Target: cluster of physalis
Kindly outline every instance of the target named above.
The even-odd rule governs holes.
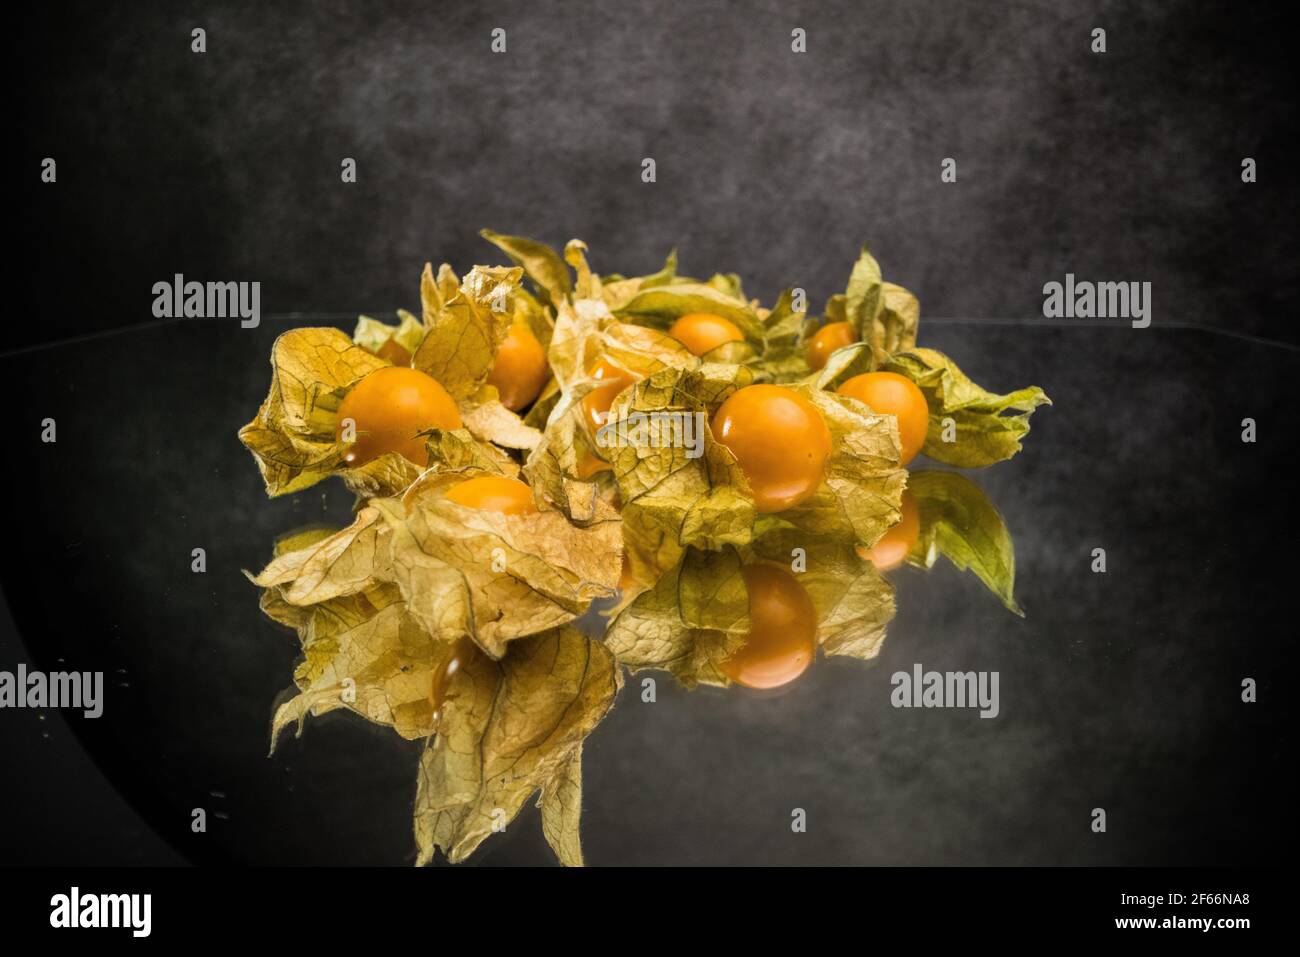
[[[822,653],[872,658],[894,613],[893,590],[880,572],[906,561],[929,568],[941,553],[977,574],[1014,612],[1014,559],[1002,519],[972,483],[951,471],[906,472],[917,453],[959,468],[985,466],[1016,454],[1034,408],[1048,399],[1034,386],[1001,396],[976,387],[945,355],[915,345],[920,306],[908,291],[883,281],[876,262],[864,249],[846,286],[815,319],[789,290],[769,310],[746,298],[734,274],[696,280],[678,274],[674,255],[657,274],[631,278],[593,273],[578,240],[559,254],[537,242],[485,232],[515,265],[423,272],[420,317],[402,311],[395,327],[362,317],[352,337],[334,328],[298,328],[276,339],[270,395],[239,437],[255,455],[271,496],[295,492],[335,474],[358,496],[351,526],[288,535],[259,576],[265,614],[297,630],[305,655],[294,676],[299,693],[275,712],[272,735],[310,715],[344,707],[424,743],[414,812],[419,861],[462,860],[538,793],[544,834],[563,864],[580,864],[581,746],[615,701],[625,668],[667,670],[683,684],[770,688],[789,683]],[[597,599],[609,602],[606,632],[596,639],[573,625]]]

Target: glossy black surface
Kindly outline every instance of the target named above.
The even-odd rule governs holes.
[[[953,356],[973,378],[994,389],[1039,383],[1056,403],[1036,412],[1025,452],[1007,464],[972,474],[1002,513],[1015,540],[1024,621],[1011,615],[972,577],[947,566],[896,573],[899,612],[877,661],[821,660],[783,693],[682,689],[661,678],[657,704],[644,704],[631,686],[586,747],[584,841],[589,863],[1134,864],[1278,862],[1291,791],[1284,661],[1293,640],[1295,520],[1288,506],[1296,429],[1286,396],[1300,372],[1298,352],[1184,329],[924,324],[921,341]],[[195,320],[0,358],[9,396],[3,591],[23,639],[4,624],[0,664],[106,671],[110,686],[102,719],[6,712],[3,798],[6,860],[103,863],[177,860],[400,865],[414,860],[410,825],[417,747],[348,714],[332,713],[266,757],[272,702],[289,687],[297,640],[259,614],[256,591],[239,570],[260,568],[276,534],[314,520],[345,520],[352,499],[336,482],[271,502],[235,433],[265,395],[271,339],[292,322],[267,318],[257,330]],[[891,709],[889,675],[918,663],[941,670],[999,670],[1002,714]],[[552,860],[531,809],[475,858],[482,863],[545,863]],[[192,808],[209,809],[208,834],[189,833]],[[1259,681],[1259,703],[1240,702],[1241,678]],[[39,421],[56,418],[58,443],[40,443]],[[1090,832],[1090,810],[1107,808],[1108,833]],[[793,807],[808,810],[808,833],[790,833]],[[1108,573],[1090,572],[1091,549],[1107,549]],[[1242,444],[1240,421],[1257,419],[1259,442]],[[193,547],[207,549],[208,573],[190,572]]]

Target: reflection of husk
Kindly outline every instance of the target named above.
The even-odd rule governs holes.
[[[749,545],[716,551],[686,550],[680,562],[663,573],[650,589],[641,593],[613,617],[606,638],[606,645],[629,670],[653,669],[670,671],[685,687],[730,684],[720,665],[742,645],[749,628],[749,595],[740,569],[760,560],[794,569],[795,577],[811,599],[817,615],[817,641],[824,654],[870,659],[877,655],[895,608],[892,588],[868,562],[859,559],[852,545],[808,538],[791,528],[772,530]]]
[[[582,742],[611,708],[622,682],[620,669],[608,649],[568,626],[517,641],[500,662],[478,655],[452,677],[439,720],[438,734],[427,743],[421,762],[415,812],[415,832],[420,864],[428,863],[440,848],[453,864],[465,859],[483,840],[513,820],[530,796],[540,790],[543,832],[563,865],[582,865],[579,831]]]
[[[380,518],[391,503],[382,499],[359,514],[356,526],[321,538],[314,534],[295,538],[302,547],[280,554],[256,581],[265,586],[262,606],[273,618],[297,628],[305,657],[294,673],[299,693],[276,709],[272,724],[272,750],[282,730],[296,723],[300,735],[305,718],[345,707],[410,739],[428,738],[421,765],[414,826],[422,864],[440,847],[453,862],[464,859],[489,834],[512,820],[529,796],[540,789],[544,834],[563,864],[580,866],[581,745],[611,707],[621,683],[621,671],[607,649],[566,625],[524,637],[507,648],[499,661],[478,652],[448,678],[448,666],[460,643],[436,636],[409,608],[396,584],[371,578],[357,582],[358,570],[368,564],[378,571],[385,564],[375,543],[394,533]],[[447,679],[445,700],[433,702],[432,691],[439,679]],[[328,594],[325,599],[308,605],[297,602]]]
[[[489,833],[513,818],[529,795],[540,789],[544,833],[563,864],[582,864],[578,825],[581,803],[581,742],[613,704],[622,676],[610,652],[567,625],[596,598],[614,594],[622,545],[617,515],[607,508],[587,528],[574,528],[556,510],[513,516],[467,508],[445,498],[446,490],[485,471],[477,466],[451,472],[434,467],[398,498],[372,498],[344,530],[312,529],[283,538],[271,563],[253,581],[263,588],[262,608],[271,618],[297,629],[305,657],[294,673],[299,693],[277,708],[272,724],[272,748],[284,728],[343,707],[412,739],[431,737],[422,761],[415,827],[422,863],[440,847],[453,862],[465,858]],[[431,693],[466,636],[483,650],[449,678],[445,702],[434,703]],[[439,448],[450,455],[473,446],[469,439],[442,432]],[[465,742],[474,742],[472,755],[461,750]]]
[[[941,555],[945,556],[960,570],[970,570],[1012,612],[1022,617],[1024,613],[1014,596],[1015,562],[1013,542],[1000,514],[978,486],[960,474],[944,471],[919,471],[911,474],[908,487],[917,504],[920,526],[918,540],[908,553],[908,563],[930,570]]]

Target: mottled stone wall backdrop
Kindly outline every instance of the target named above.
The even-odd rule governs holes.
[[[180,271],[195,279],[261,280],[264,311],[385,311],[417,302],[417,275],[426,258],[465,267],[496,255],[475,233],[482,225],[558,243],[581,236],[603,271],[651,271],[676,244],[688,272],[740,271],[765,299],[789,283],[806,286],[815,304],[841,288],[857,245],[868,239],[890,276],[918,291],[927,316],[993,318],[1041,316],[1042,283],[1071,271],[1081,278],[1152,281],[1156,323],[1198,323],[1300,343],[1293,321],[1297,305],[1294,165],[1282,148],[1294,119],[1296,72],[1282,5],[1172,3],[740,2],[227,4],[212,2],[47,3],[9,31],[11,92],[23,115],[19,148],[7,151],[22,204],[20,288],[40,323],[9,325],[9,345],[30,344],[150,320],[151,284]],[[43,157],[58,160],[57,185],[38,181]],[[340,182],[341,158],[357,159],[358,183]],[[1241,160],[1257,159],[1259,182],[1242,184]],[[940,183],[942,158],[957,160],[958,182]],[[641,159],[656,158],[658,182],[641,183]],[[1090,52],[1092,28],[1106,29],[1108,53]],[[190,52],[192,28],[207,30],[207,53]],[[491,30],[507,30],[507,53],[491,53]],[[793,28],[807,30],[807,53],[791,52]]]

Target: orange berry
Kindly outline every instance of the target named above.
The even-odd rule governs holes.
[[[894,525],[869,549],[859,546],[858,551],[859,556],[872,562],[878,570],[885,571],[895,568],[902,564],[916,544],[919,537],[920,527],[919,511],[914,498],[909,490],[905,489],[902,495],[900,520]]]
[[[900,465],[906,466],[923,448],[929,428],[929,411],[925,396],[917,385],[905,376],[891,372],[873,372],[851,377],[838,388],[838,393],[857,399],[869,407],[873,412],[896,416],[902,454]]]
[[[435,721],[445,702],[450,684],[456,674],[464,669],[479,652],[478,648],[469,637],[461,637],[455,643],[450,656],[439,669],[435,670],[431,683],[429,698],[432,705]]]
[[[816,332],[809,341],[807,349],[807,359],[809,367],[815,371],[824,367],[832,353],[856,341],[851,324],[847,322],[834,322],[825,325]]]
[[[781,386],[761,384],[745,387],[732,394],[715,413],[711,426],[714,437],[734,454],[750,485],[758,512],[769,513],[785,510],[810,498],[822,483],[832,446],[832,434],[815,406],[799,393]]]
[[[342,442],[348,420],[353,423],[355,436],[343,458],[348,465],[361,465],[387,452],[397,452],[416,465],[427,466],[425,439],[420,433],[432,429],[459,429],[463,424],[454,400],[435,379],[416,369],[395,366],[378,369],[361,379],[344,397],[337,412],[335,439]]]
[[[531,488],[527,484],[517,479],[500,476],[485,475],[467,480],[452,487],[446,492],[446,498],[466,507],[509,515],[535,514],[538,510]]]
[[[803,673],[814,659],[816,651],[816,611],[808,594],[790,571],[776,565],[756,564],[743,567],[742,573],[749,595],[750,630],[743,644],[734,655],[720,665],[720,670],[734,682],[748,688],[769,689],[786,685]]]
[[[679,317],[669,329],[669,335],[684,345],[696,356],[702,356],[724,343],[744,340],[744,335],[736,325],[724,317],[709,313],[691,313]]]
[[[604,424],[613,402],[622,391],[640,379],[641,377],[618,366],[603,357],[595,362],[588,371],[589,375],[602,382],[585,395],[582,401],[585,416],[594,433]]]
[[[518,411],[530,405],[538,396],[549,378],[549,368],[545,351],[526,323],[515,322],[499,347],[487,382],[497,388],[502,404],[512,411]]]

